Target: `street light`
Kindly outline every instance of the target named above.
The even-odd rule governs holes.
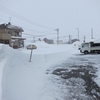
[[[57,33],[57,44],[59,44],[59,28],[56,29]]]
[[[59,44],[59,29],[57,29],[57,44]]]
[[[79,39],[79,28],[75,28],[78,30],[78,41]]]

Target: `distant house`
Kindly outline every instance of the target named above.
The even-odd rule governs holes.
[[[49,44],[54,44],[54,41],[51,39],[44,38],[43,41]]]
[[[9,23],[7,24],[1,24],[0,27],[0,43],[9,44],[9,46],[13,47],[14,48],[19,48],[24,47],[24,42],[25,38],[22,38],[22,33],[24,30],[20,27],[12,25]]]

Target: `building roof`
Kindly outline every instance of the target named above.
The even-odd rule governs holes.
[[[2,24],[1,23],[0,28],[10,29],[11,30],[19,31],[23,32],[24,30],[22,28],[18,26],[12,25],[9,23],[7,24]]]
[[[0,24],[0,30],[2,28],[6,28],[6,24]]]
[[[24,30],[20,27],[12,25],[7,25],[7,28],[13,30],[19,31],[23,32]]]

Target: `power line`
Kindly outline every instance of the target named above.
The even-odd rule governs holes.
[[[9,22],[3,19],[0,19],[2,21]]]
[[[26,33],[23,33],[23,35],[27,35],[34,36],[46,36],[44,35],[34,35]]]
[[[30,20],[21,15],[18,14],[13,11],[10,10],[0,5],[0,10],[6,13],[7,14],[9,14],[19,19],[29,23],[37,26],[40,27],[51,29],[55,29],[53,28],[51,28],[40,24]]]
[[[42,31],[39,31],[31,29],[32,28],[22,27],[24,28],[31,31],[38,33],[47,33],[53,31],[55,30]],[[1,19],[0,20],[2,21],[9,22],[7,20]],[[17,26],[19,26],[14,23],[13,24]]]
[[[25,27],[22,28],[24,28],[31,31],[38,33],[47,33],[53,31],[55,30],[42,31],[39,31],[35,30]]]
[[[38,33],[45,33],[50,32],[55,30],[42,31],[39,31],[31,29],[32,28],[22,27],[25,29]],[[14,22],[13,24],[15,25]],[[17,26],[18,26],[18,25],[17,24]]]

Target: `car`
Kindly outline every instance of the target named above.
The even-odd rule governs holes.
[[[25,47],[28,49],[37,49],[37,46],[32,44],[30,44]]]

